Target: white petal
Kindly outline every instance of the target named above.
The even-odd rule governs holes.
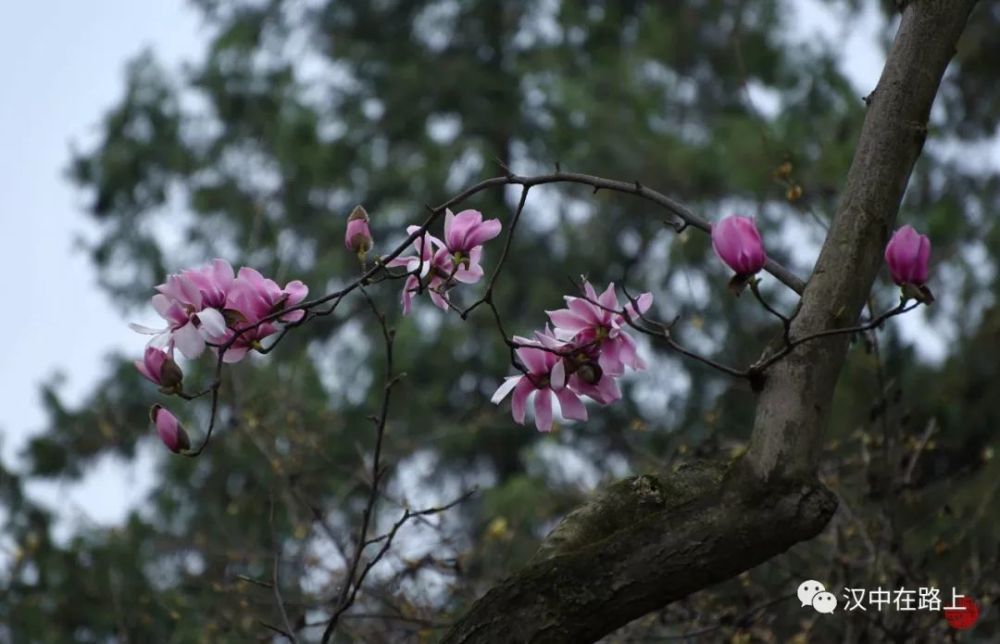
[[[165,329],[155,329],[148,327],[135,323],[131,323],[128,325],[131,330],[144,335],[157,335],[163,333]]]
[[[491,402],[495,404],[499,404],[515,387],[524,376],[510,376],[506,377],[505,381],[497,390],[491,398]]]
[[[207,308],[195,315],[201,323],[200,331],[203,337],[207,340],[215,342],[224,337],[226,330],[226,324],[225,319],[219,311],[213,308]]]
[[[167,330],[154,336],[147,344],[149,346],[170,351],[171,335]]]
[[[564,360],[558,359],[556,363],[553,367],[550,373],[550,385],[553,390],[557,391],[561,389],[565,386],[566,378]]]
[[[175,343],[177,348],[186,358],[191,359],[197,358],[203,351],[205,346],[205,342],[202,336],[192,323],[189,323],[172,333],[172,338]]]

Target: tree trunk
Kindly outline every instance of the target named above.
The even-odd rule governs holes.
[[[444,642],[591,642],[646,613],[748,569],[819,533],[836,510],[835,497],[814,479],[818,451],[836,383],[847,354],[848,336],[837,335],[803,344],[770,369],[759,398],[750,446],[745,457],[729,468],[693,467],[667,478],[641,477],[620,482],[568,517],[547,540],[535,561],[482,596],[445,636]],[[868,109],[860,137],[832,225],[805,290],[792,327],[792,338],[855,324],[873,284],[912,169],[925,141],[931,105],[975,0],[910,0],[905,6],[900,27]]]

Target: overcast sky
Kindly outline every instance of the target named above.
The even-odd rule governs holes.
[[[6,3],[0,18],[0,75],[5,93],[0,102],[0,222],[0,264],[12,310],[0,323],[5,344],[0,366],[0,457],[10,467],[28,438],[44,426],[38,386],[58,372],[66,376],[62,389],[70,402],[80,401],[104,369],[104,356],[116,349],[140,355],[144,340],[127,330],[126,322],[99,288],[86,256],[74,249],[74,239],[81,234],[94,236],[96,228],[83,213],[83,196],[63,177],[71,144],[88,147],[93,143],[103,113],[122,94],[124,62],[148,46],[170,67],[199,56],[202,38],[197,15],[181,0],[34,0]],[[150,440],[135,463],[127,465],[108,458],[99,462],[80,485],[32,485],[31,494],[61,508],[67,517],[107,523],[120,520],[127,508],[139,502],[151,483],[150,464],[163,450]],[[831,42],[842,43],[846,70],[863,95],[874,86],[884,58],[876,42],[875,16],[840,31],[824,4],[812,0],[801,4],[795,37],[808,40],[821,33]],[[753,97],[766,110],[767,95]]]
[[[96,229],[82,213],[82,195],[63,177],[71,144],[86,146],[94,141],[103,112],[122,94],[124,61],[149,46],[168,64],[199,55],[199,17],[180,0],[33,0],[4,3],[0,16],[0,81],[4,90],[0,103],[0,255],[0,274],[4,274],[11,311],[0,322],[4,344],[0,367],[0,457],[10,466],[30,435],[42,429],[44,418],[39,401],[39,385],[58,371],[67,376],[63,390],[71,401],[79,401],[103,368],[103,357],[112,349],[141,350],[144,341],[127,330],[118,312],[96,286],[95,275],[84,254],[74,249],[74,238],[81,233],[92,235]],[[151,458],[147,452],[137,465],[126,468],[106,460],[97,466],[83,489],[66,490],[75,500],[90,499],[86,513],[100,522],[121,518],[123,508],[140,498],[149,476],[142,476]],[[54,501],[61,490],[56,486],[35,486],[32,491]]]

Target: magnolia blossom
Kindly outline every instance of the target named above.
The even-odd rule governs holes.
[[[768,261],[761,237],[752,218],[737,216],[730,216],[713,225],[711,231],[712,245],[718,257],[740,276],[748,276],[759,272]]]
[[[168,324],[167,328],[158,330],[132,325],[134,330],[155,336],[152,342],[154,346],[175,346],[187,358],[197,358],[203,351],[207,342],[217,343],[226,333],[226,321],[220,309],[225,304],[225,295],[233,281],[232,267],[225,260],[217,259],[210,266],[198,269],[190,269],[168,277],[166,282],[155,287],[158,292],[152,299],[152,305],[157,312]]]
[[[156,287],[158,293],[152,297],[152,305],[168,323],[167,328],[159,330],[133,325],[134,330],[155,336],[149,345],[159,348],[176,348],[188,359],[199,357],[208,343],[216,346],[232,341],[222,358],[227,362],[236,362],[242,359],[250,349],[258,347],[261,340],[279,331],[279,324],[300,321],[305,313],[301,310],[291,311],[265,323],[261,320],[302,302],[308,294],[308,288],[298,280],[290,282],[283,288],[254,269],[243,267],[236,276],[226,260],[216,259],[210,265],[195,269],[187,269],[167,278],[166,282]],[[156,375],[154,369],[148,366],[150,374]],[[246,329],[235,338],[236,331]]]
[[[645,369],[646,364],[637,354],[634,339],[622,329],[628,325],[625,315],[634,320],[647,311],[652,303],[652,294],[644,293],[635,300],[639,311],[630,303],[624,307],[620,308],[613,281],[600,296],[589,282],[584,282],[585,298],[564,296],[569,308],[546,312],[555,328],[557,337],[572,341],[578,348],[593,344],[598,348],[600,368],[606,373],[617,376],[623,374],[625,365],[635,370]]]
[[[226,308],[237,311],[249,321],[256,321],[302,302],[308,294],[308,288],[299,280],[290,281],[283,289],[271,279],[264,277],[253,268],[242,267],[232,285],[226,300]],[[306,312],[302,310],[294,310],[277,318],[282,322],[295,322],[301,320]]]
[[[534,392],[534,415],[536,428],[543,433],[552,430],[553,416],[552,398],[558,399],[562,416],[570,419],[587,420],[586,408],[576,392],[567,387],[565,362],[551,347],[561,344],[547,332],[536,334],[536,340],[515,337],[515,341],[524,345],[514,351],[527,372],[522,375],[508,377],[492,397],[492,402],[498,404],[513,390],[512,413],[515,422],[524,425],[527,398]]]
[[[584,297],[566,296],[567,308],[547,312],[554,327],[535,332],[532,339],[515,337],[514,342],[519,345],[515,352],[525,371],[524,375],[508,377],[495,393],[491,402],[498,403],[513,391],[512,410],[514,420],[523,425],[527,398],[535,393],[535,426],[541,431],[550,431],[552,421],[551,400],[553,396],[559,401],[564,418],[586,420],[587,416],[581,397],[586,396],[601,404],[610,404],[623,396],[616,380],[624,375],[626,367],[635,370],[645,369],[646,363],[638,355],[634,340],[624,329],[630,320],[635,320],[652,305],[652,295],[646,292],[624,307],[620,306],[612,283],[600,296],[589,282],[584,282]]]
[[[925,235],[919,234],[912,226],[906,225],[896,231],[891,238],[885,250],[884,256],[894,282],[900,285],[911,284],[920,288],[926,283],[929,273],[929,262],[931,247],[929,238]]]
[[[369,217],[365,209],[360,205],[355,207],[349,216],[347,226],[345,237],[345,245],[347,249],[362,256],[370,250],[373,244],[373,238],[369,226]]]
[[[220,344],[231,343],[221,357],[225,363],[240,362],[251,349],[260,348],[260,342],[279,331],[278,322],[298,322],[306,313],[302,310],[296,310],[280,316],[274,321],[260,321],[282,310],[296,305],[303,301],[308,293],[308,288],[300,281],[296,280],[288,283],[283,289],[273,280],[264,277],[254,269],[243,266],[239,271],[226,298],[226,311],[230,324]]]
[[[224,307],[229,289],[234,281],[234,273],[231,265],[223,259],[216,258],[210,265],[195,269],[187,269],[181,272],[180,276],[197,288],[201,296],[201,303],[206,307],[220,309]]]
[[[155,426],[160,439],[171,452],[178,453],[188,450],[190,446],[190,439],[176,417],[168,410],[157,404],[150,408],[150,417]]]
[[[458,254],[465,257],[475,248],[496,237],[500,234],[502,226],[498,219],[483,220],[482,212],[474,210],[465,210],[455,215],[447,208],[444,229],[444,241],[449,251],[453,254]]]
[[[404,266],[410,274],[405,280],[402,295],[403,313],[408,314],[411,310],[414,295],[425,290],[429,293],[433,303],[443,310],[450,309],[449,291],[459,283],[474,284],[485,275],[481,265],[482,245],[468,246],[468,240],[477,241],[492,230],[492,226],[482,227],[498,220],[481,223],[468,216],[460,220],[455,216],[451,216],[451,227],[446,219],[446,235],[450,232],[456,244],[455,251],[439,238],[425,232],[415,237],[412,244],[417,255],[397,257],[385,263],[390,267]],[[406,231],[411,236],[420,232],[421,226],[409,226]],[[459,214],[474,213],[481,219],[481,215],[475,211],[465,211]],[[496,234],[485,237],[491,239]]]
[[[179,389],[183,378],[183,374],[180,368],[173,359],[170,352],[154,346],[147,346],[143,359],[134,361],[136,368],[144,377],[165,390],[172,390]]]

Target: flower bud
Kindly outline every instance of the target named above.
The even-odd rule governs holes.
[[[345,237],[345,246],[350,250],[362,256],[370,250],[373,244],[373,240],[368,223],[370,218],[363,206],[357,205],[352,211],[348,218],[347,230]]]
[[[596,361],[588,361],[579,365],[576,373],[586,384],[595,385],[600,381],[603,376],[603,371]]]
[[[143,360],[138,360],[133,363],[143,376],[161,388],[166,393],[171,393],[180,389],[184,373],[171,356],[169,352],[159,348],[148,346],[145,351]]]
[[[928,278],[931,245],[928,236],[919,234],[912,226],[906,225],[895,231],[886,247],[884,256],[894,282],[901,286],[909,284],[919,287],[924,285]]]
[[[170,411],[157,404],[150,408],[150,418],[155,425],[159,436],[161,440],[171,452],[176,453],[187,451],[190,447],[190,439],[176,417]]]
[[[747,217],[731,216],[712,226],[711,235],[713,247],[718,257],[740,276],[748,276],[759,272],[767,262],[767,258],[760,235],[753,220]]]

